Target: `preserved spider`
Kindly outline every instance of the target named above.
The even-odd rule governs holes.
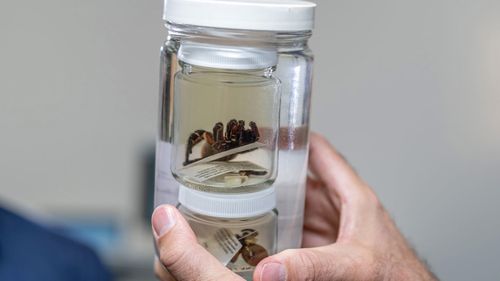
[[[252,121],[249,122],[249,129],[245,129],[245,122],[242,120],[231,119],[227,124],[225,134],[224,131],[224,126],[222,122],[217,122],[213,128],[213,133],[200,129],[195,131],[188,137],[184,166],[195,162],[212,155],[235,148],[253,143],[259,140],[260,136],[256,123]],[[201,158],[190,160],[189,157],[194,146],[203,141],[205,139],[205,143],[201,149]],[[225,161],[233,159],[238,153],[218,159],[220,160]]]
[[[258,232],[252,229],[244,229],[241,231],[241,235],[237,234],[236,236],[239,241],[243,246],[235,255],[230,262],[236,262],[241,252],[241,254],[246,263],[252,266],[256,266],[260,261],[268,256],[267,250],[263,246],[256,244],[257,240]]]

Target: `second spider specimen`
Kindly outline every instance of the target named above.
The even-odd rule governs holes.
[[[267,250],[261,245],[257,244],[257,240],[258,232],[252,229],[243,229],[240,234],[235,235],[242,245],[242,248],[236,254],[232,259],[231,262],[236,262],[240,254],[240,253],[247,264],[255,267],[260,261],[268,256]]]

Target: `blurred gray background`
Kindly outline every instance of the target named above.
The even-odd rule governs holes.
[[[344,1],[318,0],[317,25],[311,44],[316,56],[312,120],[312,129],[326,135],[376,191],[405,234],[442,280],[493,280],[500,275],[500,1],[419,0]],[[161,21],[162,1],[126,0],[56,0],[34,1],[1,0],[0,6],[0,203],[42,220],[55,219],[112,225],[106,237],[113,246],[101,251],[105,259],[124,280],[152,280],[152,265],[153,254],[149,226],[143,218],[145,168],[153,151],[157,119],[159,48],[166,34]]]

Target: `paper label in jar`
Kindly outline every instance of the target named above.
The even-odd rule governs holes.
[[[241,153],[243,153],[260,148],[265,147],[266,145],[262,143],[258,142],[253,142],[253,143],[246,145],[241,146],[228,150],[217,153],[203,158],[197,161],[185,166],[184,168],[190,168],[190,167],[204,163],[206,163],[220,159],[229,156]]]
[[[199,239],[199,243],[209,252],[213,255],[226,267],[236,254],[238,254],[242,247],[242,245],[237,238],[229,229],[223,228],[215,229],[215,230],[207,228],[202,230],[206,233],[208,231],[212,231],[212,233],[208,233],[207,239]]]
[[[188,179],[199,182],[203,182],[213,178],[227,174],[239,174],[240,172],[244,173],[250,171],[254,174],[266,174],[268,170],[254,163],[248,161],[232,162],[214,161],[209,163],[204,163],[182,169],[182,173],[185,174]]]

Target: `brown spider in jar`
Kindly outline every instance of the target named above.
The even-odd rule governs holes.
[[[235,148],[253,143],[259,140],[260,136],[256,123],[252,121],[249,122],[249,129],[245,129],[245,122],[242,120],[231,119],[227,124],[225,134],[224,133],[224,126],[222,122],[217,122],[213,128],[213,133],[200,129],[195,131],[188,137],[184,166],[198,161],[209,156]],[[201,149],[201,158],[190,160],[189,157],[192,152],[192,148],[205,139],[205,143]],[[220,158],[219,160],[226,161],[233,159],[236,155],[235,154]]]
[[[252,229],[244,229],[241,231],[241,235],[237,234],[236,236],[239,241],[243,247],[235,255],[231,260],[232,263],[236,262],[240,254],[240,253],[247,264],[255,267],[264,258],[268,257],[268,253],[266,249],[262,246],[257,244],[257,240],[258,232]]]

